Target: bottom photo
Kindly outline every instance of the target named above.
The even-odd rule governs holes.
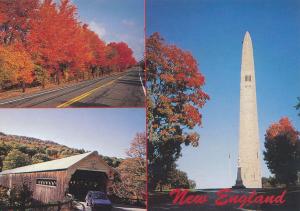
[[[146,210],[146,145],[145,122],[145,109],[123,109],[4,109],[0,110],[0,155],[0,210],[105,210],[128,210],[139,211]]]

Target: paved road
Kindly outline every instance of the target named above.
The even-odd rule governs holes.
[[[142,85],[142,80],[144,77],[143,72],[141,68],[134,67],[125,72],[116,74],[113,75],[82,82],[78,84],[52,90],[42,91],[38,93],[30,94],[20,97],[0,100],[0,107],[11,108],[30,108],[34,107],[45,108],[53,108],[57,107],[61,108],[68,107],[142,107],[145,103],[145,91]]]
[[[112,211],[146,211],[146,209],[134,207],[133,206],[119,205],[113,205],[113,207]],[[81,204],[81,206],[77,206],[77,210],[86,211],[91,211],[91,208],[88,206],[87,206],[85,202],[80,202]]]

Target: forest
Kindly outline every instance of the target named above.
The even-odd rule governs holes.
[[[35,138],[23,136],[12,135],[8,135],[4,133],[0,132],[0,171],[11,169],[23,166],[52,160],[67,157],[78,154],[81,154],[87,152],[83,149],[76,149],[61,145],[52,141],[42,140]],[[121,158],[102,156],[103,158],[110,166],[115,168],[118,167],[122,160]]]
[[[27,87],[40,86],[43,88],[50,84],[54,84],[58,85],[72,81],[77,82],[81,80],[89,79],[102,76],[109,73],[123,71],[136,64],[133,52],[125,42],[116,42],[106,43],[94,32],[89,28],[88,24],[84,23],[79,20],[78,12],[76,6],[69,0],[62,0],[58,3],[52,0],[0,0],[0,85],[1,91],[5,91],[13,89],[21,89],[24,93]]]

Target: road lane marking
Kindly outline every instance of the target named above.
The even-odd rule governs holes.
[[[70,88],[77,86],[79,85],[78,84],[71,84],[72,85],[69,85],[59,88],[52,90],[47,91],[35,94],[25,97],[21,98],[19,98],[12,100],[1,102],[0,101],[0,105],[3,105],[15,102],[21,101],[27,99],[33,98],[41,95],[47,94],[58,91],[65,89]],[[114,73],[114,74],[107,76],[104,78],[98,78],[88,81],[83,81],[83,83],[87,83],[91,81],[95,81],[98,80],[100,81],[106,78],[117,75],[119,73]],[[80,85],[81,85],[83,84],[79,84]]]
[[[65,87],[57,89],[44,92],[33,95],[27,97],[15,99],[16,100],[11,100],[0,103],[0,105],[8,104],[11,103],[19,101],[26,99],[32,98],[42,95],[54,92],[67,88],[70,88],[68,87]]]
[[[85,93],[70,100],[64,103],[57,106],[57,108],[64,108],[69,106],[74,103],[87,97],[96,91],[100,89],[110,85],[112,84],[119,79],[125,76],[124,74],[123,76],[121,76],[107,83],[93,89]]]
[[[139,72],[139,77],[142,87],[145,97],[146,95],[146,91],[143,83],[141,78],[140,71]]]

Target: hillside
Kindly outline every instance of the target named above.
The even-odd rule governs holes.
[[[83,149],[77,149],[68,147],[64,145],[61,145],[55,142],[47,140],[41,140],[36,138],[23,136],[14,135],[10,135],[0,132],[0,171],[8,169],[16,168],[21,166],[33,164],[47,161],[66,157],[78,154],[81,154],[87,152]],[[102,156],[105,161],[112,167],[116,167],[121,163],[121,159],[114,157]]]

